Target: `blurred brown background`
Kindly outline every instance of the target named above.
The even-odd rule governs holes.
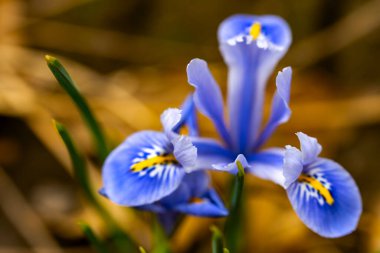
[[[246,185],[246,226],[244,234],[245,252],[375,252],[380,250],[380,160],[380,65],[380,0],[310,0],[306,1],[290,0],[191,0],[32,0],[28,1],[0,0],[0,238],[0,253],[43,252],[92,252],[77,224],[77,220],[86,220],[100,236],[106,237],[103,223],[86,203],[71,176],[70,162],[64,146],[51,124],[51,119],[55,118],[67,125],[80,149],[87,154],[94,185],[100,187],[99,169],[94,165],[94,151],[90,137],[74,106],[58,85],[46,66],[43,56],[47,54],[57,56],[65,65],[96,113],[112,143],[117,146],[128,134],[141,129],[160,129],[159,115],[165,108],[179,106],[191,89],[186,82],[185,66],[192,58],[199,57],[207,61],[225,93],[226,69],[218,50],[216,31],[219,23],[233,13],[278,14],[288,21],[293,31],[293,45],[277,69],[290,65],[294,68],[291,102],[293,113],[290,122],[278,129],[267,146],[298,145],[293,133],[300,130],[318,138],[324,147],[323,155],[341,163],[356,179],[363,197],[364,211],[358,230],[347,237],[332,240],[322,238],[305,228],[293,212],[285,194],[278,186],[250,177]],[[209,232],[208,227],[214,220],[187,217],[172,240],[173,252],[210,252]],[[104,200],[127,231],[142,245],[149,249],[151,245],[151,237],[144,216],[125,208],[119,208]],[[214,174],[216,189],[222,189],[229,175]],[[213,136],[211,124],[202,118],[202,133]],[[268,86],[268,102],[274,89],[274,83],[272,79]]]

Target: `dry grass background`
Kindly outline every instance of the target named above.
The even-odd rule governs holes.
[[[137,1],[65,0],[0,0],[0,249],[0,253],[43,252],[92,252],[77,225],[77,220],[86,220],[101,235],[105,238],[104,224],[82,198],[78,188],[71,178],[71,170],[67,152],[51,124],[52,117],[65,123],[82,151],[87,154],[92,181],[97,188],[101,186],[99,170],[94,159],[94,151],[87,131],[69,98],[64,94],[47,68],[43,56],[48,53],[58,57],[65,65],[96,113],[112,143],[116,145],[132,132],[142,129],[160,129],[159,114],[167,107],[179,106],[191,89],[186,83],[185,66],[192,57],[205,58],[225,92],[226,69],[218,53],[215,33],[218,23],[232,13],[270,13],[279,14],[289,21],[294,33],[294,44],[278,68],[290,65],[295,68],[291,104],[293,114],[289,123],[280,127],[268,145],[296,144],[295,132],[300,130],[318,137],[324,148],[323,155],[335,159],[346,167],[357,181],[363,195],[364,211],[358,230],[347,237],[331,240],[322,238],[307,230],[293,212],[282,189],[269,183],[249,177],[246,186],[246,205],[245,252],[375,252],[380,249],[380,163],[378,157],[380,146],[380,78],[378,60],[380,56],[380,0],[321,1],[313,0],[301,2],[295,1],[204,1],[146,0]],[[209,252],[209,225],[216,220],[187,217],[172,240],[173,252]],[[117,207],[107,201],[102,200],[129,233],[146,248],[151,248],[151,237],[146,215],[139,214],[130,209]],[[217,189],[221,190],[229,175],[215,174],[213,178]],[[201,117],[202,134],[214,135],[211,124]],[[271,79],[268,90],[268,102],[274,86]]]

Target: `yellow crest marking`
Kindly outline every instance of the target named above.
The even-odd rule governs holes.
[[[321,194],[329,205],[332,205],[334,202],[334,200],[329,190],[320,182],[316,179],[312,177],[308,176],[304,174],[301,174],[298,179],[299,182],[303,182],[307,183]]]
[[[255,40],[258,38],[261,32],[261,28],[262,28],[260,23],[256,22],[250,27],[249,33],[251,37]]]
[[[164,164],[178,164],[178,162],[172,153],[168,155],[162,155],[149,158],[132,165],[130,169],[134,172],[138,172],[155,165]]]

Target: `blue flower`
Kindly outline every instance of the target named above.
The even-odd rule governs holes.
[[[187,66],[188,82],[195,87],[194,101],[198,110],[212,121],[223,142],[221,143],[213,139],[199,138],[193,138],[192,143],[197,147],[198,153],[196,168],[200,169],[209,168],[236,173],[237,169],[235,163],[238,159],[247,171],[261,178],[273,181],[285,188],[293,207],[301,219],[310,229],[325,237],[337,237],[350,233],[356,226],[361,213],[361,199],[355,183],[348,173],[339,165],[328,159],[318,158],[321,148],[315,139],[299,133],[302,148],[302,152],[287,145],[286,149],[272,148],[261,150],[262,146],[280,124],[284,123],[289,119],[291,112],[288,104],[290,91],[292,70],[288,67],[279,72],[276,79],[276,90],[272,99],[271,113],[267,123],[262,125],[262,117],[264,93],[267,79],[278,62],[287,50],[291,42],[291,34],[287,25],[282,19],[272,16],[257,16],[237,15],[227,19],[221,24],[218,34],[221,52],[229,68],[228,77],[228,97],[227,102],[229,113],[229,124],[226,124],[224,116],[224,105],[221,91],[209,70],[205,61],[198,59],[192,60]]]
[[[193,143],[198,150],[197,168],[213,168],[222,170],[237,171],[234,161],[236,157],[242,162],[249,164],[248,171],[262,178],[275,181],[282,172],[283,149],[274,148],[261,151],[262,146],[278,126],[289,119],[291,112],[288,106],[292,72],[291,68],[284,68],[278,75],[276,81],[277,89],[272,100],[271,116],[266,124],[262,126],[263,99],[267,80],[278,62],[286,52],[291,42],[291,32],[285,21],[278,17],[272,16],[259,16],[237,15],[225,20],[220,26],[218,33],[220,48],[225,61],[229,67],[228,78],[228,92],[227,105],[229,112],[229,124],[226,123],[224,116],[224,103],[220,89],[209,70],[205,61],[198,59],[192,60],[187,66],[188,82],[196,88],[194,94],[194,101],[198,110],[212,120],[223,142],[202,138],[194,139]]]
[[[290,146],[286,146],[284,162],[284,185],[291,203],[294,209],[302,221],[313,231],[325,237],[339,237],[351,233],[357,226],[362,210],[362,204],[360,194],[358,188],[349,173],[338,164],[331,160],[318,157],[322,149],[316,139],[299,132],[297,133],[301,146],[301,150]]]
[[[158,212],[169,211],[181,212],[201,216],[224,216],[228,213],[215,191],[210,188],[207,174],[203,171],[192,172],[197,156],[197,150],[191,142],[190,137],[176,133],[186,125],[193,134],[197,127],[194,123],[192,102],[188,99],[183,108],[187,118],[181,116],[181,110],[175,109],[168,109],[161,116],[164,132],[146,131],[138,132],[130,136],[108,156],[103,167],[102,175],[103,179],[103,186],[101,193],[112,201],[120,205],[140,208]]]

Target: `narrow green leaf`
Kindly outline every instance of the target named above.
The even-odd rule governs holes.
[[[95,117],[84,98],[80,93],[76,87],[74,82],[66,70],[60,62],[55,58],[46,54],[45,59],[49,68],[62,88],[64,89],[71,98],[77,107],[81,115],[89,129],[91,133],[97,148],[98,153],[101,160],[103,162],[107,156],[109,152],[104,135]]]
[[[230,251],[226,248],[224,248],[223,251],[223,253],[230,253]]]
[[[147,253],[145,249],[141,246],[139,248],[140,253]]]
[[[98,238],[88,224],[84,223],[85,222],[80,222],[79,225],[94,249],[99,253],[109,253],[107,249],[105,244]]]
[[[210,229],[212,233],[212,253],[224,253],[223,242],[223,237],[221,231],[215,226],[211,226]]]
[[[59,122],[53,121],[55,127],[62,139],[69,153],[71,160],[75,178],[78,182],[82,189],[87,200],[98,209],[101,209],[92,191],[88,176],[85,162],[83,158],[79,153],[73,142],[71,137],[65,127]]]
[[[122,230],[117,223],[109,213],[103,207],[98,201],[93,191],[88,175],[85,161],[76,148],[72,139],[65,127],[60,123],[53,121],[55,127],[62,139],[69,153],[71,159],[74,172],[74,176],[77,181],[81,187],[86,198],[104,220],[110,229],[114,241],[116,245],[120,250],[122,252],[128,251],[129,252],[136,252],[137,248],[134,244],[132,239],[126,234]]]
[[[236,164],[238,168],[238,172],[234,179],[232,186],[231,198],[230,203],[230,212],[225,224],[224,231],[226,238],[226,243],[229,250],[234,253],[238,251],[239,245],[241,241],[242,229],[242,215],[243,217],[242,211],[243,211],[241,198],[242,200],[244,181],[245,172],[244,174],[244,168],[241,163],[237,160]]]

